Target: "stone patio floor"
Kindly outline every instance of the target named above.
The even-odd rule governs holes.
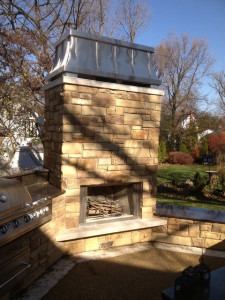
[[[119,299],[123,300],[130,299],[147,299],[156,300],[161,299],[161,291],[173,286],[175,278],[180,275],[181,270],[189,266],[195,266],[201,262],[202,255],[202,250],[183,246],[172,246],[168,244],[159,244],[142,243],[134,245],[83,253],[75,256],[70,256],[59,260],[55,265],[51,267],[50,271],[36,281],[15,300],[37,300],[41,299],[46,300],[67,300],[72,299],[83,300],[90,299],[94,300],[105,299],[109,300]],[[225,266],[225,253],[221,251],[217,251],[207,250],[203,257],[205,263],[213,270]]]

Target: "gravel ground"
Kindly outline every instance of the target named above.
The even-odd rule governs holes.
[[[147,299],[156,300],[161,299],[161,291],[172,286],[176,277],[179,276],[181,271],[188,266],[194,266],[200,263],[201,256],[192,254],[175,252],[159,249],[149,249],[147,250],[118,256],[110,258],[95,260],[89,260],[76,264],[67,275],[56,284],[42,299],[45,300],[68,300],[72,299],[81,300],[97,300],[104,299],[110,300],[119,299],[124,300],[129,299],[135,299],[142,300]],[[204,262],[210,267],[212,271],[225,265],[225,258],[217,258],[208,256],[204,256]]]

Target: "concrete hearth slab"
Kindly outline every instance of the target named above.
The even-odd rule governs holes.
[[[108,234],[137,230],[151,228],[161,226],[167,224],[167,220],[164,220],[160,218],[151,218],[149,219],[138,219],[126,220],[115,222],[109,222],[102,224],[97,223],[81,225],[77,228],[73,228],[67,229],[62,232],[56,236],[56,241],[64,241],[73,240],[98,236]]]

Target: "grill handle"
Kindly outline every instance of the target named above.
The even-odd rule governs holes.
[[[0,289],[7,285],[9,283],[14,279],[21,274],[26,270],[31,267],[31,264],[27,263],[29,262],[22,261],[21,264],[22,265],[26,266],[21,270],[6,281],[4,282],[0,285]]]

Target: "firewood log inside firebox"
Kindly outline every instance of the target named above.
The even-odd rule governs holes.
[[[122,215],[122,207],[120,206],[118,201],[108,200],[102,197],[90,196],[88,197],[87,208],[87,216],[96,216],[101,215],[105,216],[114,215]]]

